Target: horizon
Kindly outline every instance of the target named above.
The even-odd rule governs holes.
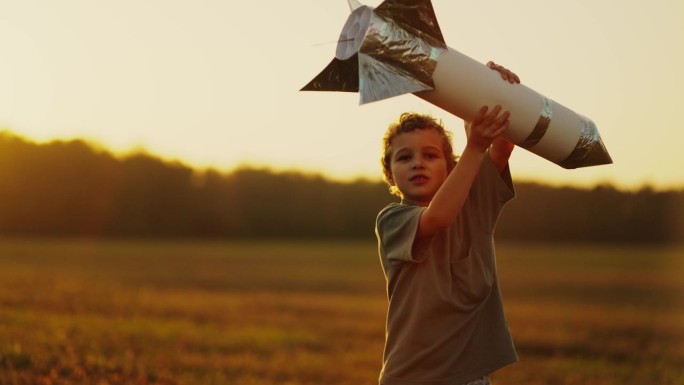
[[[154,152],[142,147],[135,147],[122,151],[116,151],[110,148],[106,144],[96,143],[84,138],[57,138],[40,141],[17,133],[9,129],[0,127],[0,137],[7,136],[21,140],[36,146],[45,146],[56,143],[81,142],[96,153],[103,153],[120,160],[141,155],[156,159],[168,165],[177,164],[199,173],[213,171],[225,176],[233,174],[244,170],[269,173],[274,175],[289,174],[295,174],[307,177],[319,177],[327,181],[335,183],[353,183],[357,182],[384,183],[381,168],[378,162],[378,175],[374,177],[362,175],[341,178],[316,169],[294,168],[279,168],[272,165],[262,165],[245,163],[229,168],[220,168],[213,166],[200,166],[179,158],[168,157]],[[609,182],[600,182],[585,185],[565,183],[555,183],[545,180],[537,179],[517,178],[513,174],[513,183],[536,184],[552,188],[568,188],[588,190],[604,187],[612,188],[624,192],[635,192],[647,190],[652,190],[660,192],[684,192],[684,184],[677,186],[657,186],[647,183],[630,187],[622,186]]]

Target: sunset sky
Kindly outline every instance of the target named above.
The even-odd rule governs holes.
[[[0,0],[0,128],[37,141],[83,138],[119,153],[140,149],[199,168],[213,167],[226,172],[240,165],[267,166],[277,170],[290,169],[320,173],[336,179],[379,178],[380,141],[386,126],[405,110],[431,113],[455,133],[455,148],[459,153],[465,145],[462,120],[410,94],[359,107],[358,94],[305,92],[298,91],[333,59],[337,39],[350,11],[346,0],[249,1],[189,0]],[[684,187],[684,110],[684,2],[679,0],[623,1],[610,0],[518,1],[493,0],[488,2],[437,0],[432,1],[448,46],[483,63],[491,59],[515,71],[527,86],[594,121],[615,164],[574,170],[564,169],[520,148],[510,160],[514,179],[586,186],[607,182],[629,189],[647,184],[659,187]],[[361,1],[372,7],[382,1]]]

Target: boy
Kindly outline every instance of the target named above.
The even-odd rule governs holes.
[[[514,145],[498,137],[507,129],[509,113],[497,105],[493,108],[483,106],[472,122],[466,122],[467,145],[458,161],[453,154],[450,134],[430,116],[403,113],[398,122],[390,126],[384,138],[383,172],[392,192],[402,198],[401,203],[390,204],[379,213],[376,224],[380,258],[386,279],[389,304],[380,385],[431,384],[440,385],[489,384],[489,373],[518,360],[504,314],[495,266],[493,231],[501,209],[515,195],[507,163]],[[519,77],[506,69],[489,61],[488,66],[500,73],[503,79],[512,83],[519,83]]]

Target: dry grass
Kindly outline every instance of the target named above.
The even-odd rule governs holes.
[[[80,240],[0,240],[0,384],[335,384],[376,384],[382,351],[386,303],[382,275],[373,242],[269,242],[251,243],[86,241]],[[509,320],[522,361],[494,375],[494,384],[684,384],[684,249],[669,248],[641,248],[616,246],[500,244],[499,267]]]

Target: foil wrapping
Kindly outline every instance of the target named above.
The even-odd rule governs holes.
[[[413,93],[464,119],[476,111],[470,105],[473,100],[487,104],[498,103],[502,98],[516,108],[512,113],[524,112],[524,124],[509,127],[509,131],[517,134],[511,140],[516,144],[565,168],[573,168],[613,163],[592,121],[573,112],[541,95],[540,115],[536,117],[536,92],[526,87],[509,88],[505,90],[497,84],[488,81],[481,64],[447,47],[440,29],[430,0],[385,0],[375,9],[362,5],[356,0],[348,0],[352,11],[338,40],[336,56],[325,69],[300,90],[307,91],[329,91],[360,92],[359,103],[363,104],[409,93]],[[439,84],[436,88],[435,73]],[[578,131],[577,123],[583,125]]]
[[[594,122],[590,119],[580,115],[583,124],[578,142],[573,150],[567,158],[557,164],[568,169],[572,169],[582,167],[612,163],[612,161],[600,137],[598,129]]]
[[[324,91],[334,90],[360,93],[360,105],[405,94],[434,89],[434,83],[432,77],[440,54],[447,48],[440,30],[430,1],[405,1],[386,1],[373,10],[366,6],[357,6],[357,2],[349,4],[353,11],[341,34],[338,45],[338,53],[349,49],[340,49],[339,45],[350,45],[359,44],[352,36],[356,35],[359,28],[364,31],[358,50],[358,55],[349,58],[337,57],[315,78],[301,90]],[[350,21],[367,20],[367,25],[356,25]],[[370,13],[370,18],[363,18],[362,13]]]
[[[539,119],[536,124],[534,128],[527,138],[522,142],[517,144],[520,146],[527,149],[534,147],[544,136],[550,124],[553,113],[553,109],[552,102],[547,98],[542,96],[541,109]]]
[[[435,69],[439,55],[444,50],[440,47],[434,47],[428,42],[420,38],[416,38],[407,30],[373,13],[370,26],[359,52],[359,70],[360,103],[363,104],[404,94],[433,89],[434,85],[432,74]]]

